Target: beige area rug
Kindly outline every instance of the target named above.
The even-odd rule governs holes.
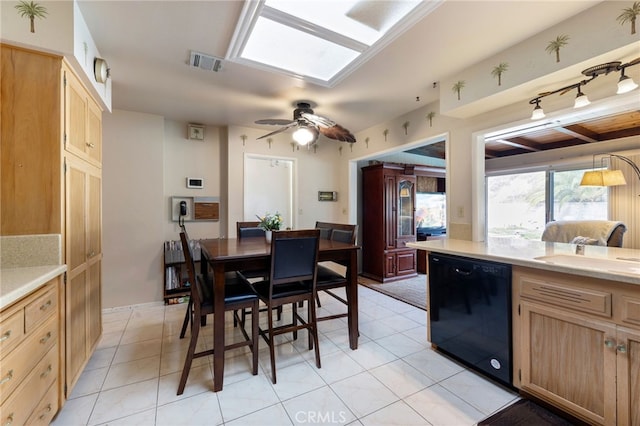
[[[418,276],[402,280],[384,283],[381,283],[365,277],[359,276],[358,279],[359,284],[424,310],[427,310],[426,304],[427,298],[427,282],[425,274],[418,274]]]

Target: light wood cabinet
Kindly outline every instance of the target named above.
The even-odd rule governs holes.
[[[67,386],[73,387],[98,342],[101,332],[101,300],[100,285],[102,253],[101,248],[101,178],[99,169],[83,160],[74,156],[67,156],[65,160],[66,194],[66,221],[67,225],[66,240],[67,277],[66,300],[67,305],[75,307],[66,317],[66,326],[70,333],[67,338],[66,351]]]
[[[65,101],[65,133],[64,137],[65,149],[96,166],[101,168],[102,154],[102,142],[101,111],[97,104],[86,91],[78,79],[73,73],[66,69],[65,76],[66,80]]]
[[[640,401],[640,327],[634,324],[640,314],[640,288],[632,285],[545,271],[513,267],[514,301],[514,345],[516,386],[526,392],[557,406],[571,414],[592,424],[617,425],[640,425],[640,414],[637,401]]]
[[[1,106],[2,136],[0,149],[2,181],[2,202],[0,206],[1,235],[63,234],[64,263],[68,266],[67,281],[63,291],[64,320],[66,341],[63,346],[64,366],[58,385],[69,394],[96,346],[101,333],[101,224],[102,220],[101,167],[102,144],[101,109],[62,57],[2,44],[2,102]]]
[[[12,304],[0,313],[0,328],[2,332],[2,350],[0,357],[0,421],[3,425],[12,424],[48,424],[60,408],[60,389],[58,385],[61,361],[61,306],[60,277],[50,281],[39,289]]]

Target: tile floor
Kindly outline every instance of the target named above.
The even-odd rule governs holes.
[[[343,319],[320,322],[321,369],[316,369],[313,351],[307,350],[305,333],[301,333],[297,341],[289,341],[290,335],[282,336],[276,355],[278,381],[276,385],[271,384],[268,348],[261,339],[259,375],[250,375],[250,359],[246,352],[230,351],[226,353],[224,390],[212,393],[212,357],[195,359],[183,396],[177,396],[176,392],[189,338],[178,339],[186,305],[144,305],[106,311],[103,315],[103,335],[98,347],[53,425],[63,426],[76,425],[295,425],[322,424],[353,425],[471,425],[518,399],[517,395],[497,386],[431,350],[426,338],[426,312],[360,285],[359,292],[360,347],[355,351],[349,349],[346,323]],[[344,305],[323,294],[320,312],[337,312],[344,309]],[[212,342],[210,320],[199,337],[199,345],[211,347]],[[228,335],[238,333],[229,325]]]

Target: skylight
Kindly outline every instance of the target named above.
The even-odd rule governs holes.
[[[293,0],[261,0],[246,2],[227,56],[230,60],[250,66],[294,76],[327,87],[333,86],[375,54],[379,50],[408,29],[440,4],[442,0],[435,1],[405,0],[386,1],[382,0]]]

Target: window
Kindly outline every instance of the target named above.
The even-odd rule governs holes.
[[[553,220],[608,219],[608,193],[606,187],[584,187],[578,186],[585,168],[578,170],[554,171],[540,171],[487,177],[487,231],[489,237],[518,238],[533,240],[539,240],[547,222]]]

